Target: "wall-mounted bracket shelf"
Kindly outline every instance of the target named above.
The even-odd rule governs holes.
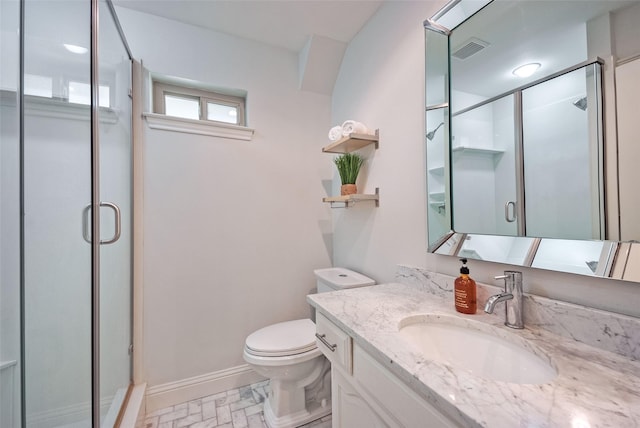
[[[477,155],[500,155],[504,153],[504,150],[491,149],[485,148],[472,147],[464,146],[460,146],[456,147],[453,147],[452,150],[453,153]]]
[[[376,145],[374,149],[378,149],[379,143],[379,131],[377,128],[374,134],[365,134],[353,133],[322,148],[322,152],[327,153],[336,153],[343,154],[352,152],[372,144]]]
[[[379,205],[379,188],[375,188],[375,194],[355,194],[340,196],[331,197],[327,197],[323,198],[323,202],[327,202],[331,204],[331,208],[347,208],[359,202],[366,201],[374,201],[377,208]],[[334,204],[338,204],[337,206]]]
[[[440,167],[429,168],[428,170],[430,174],[442,176],[444,175],[444,166],[438,166]]]
[[[429,200],[437,202],[444,202],[445,198],[445,192],[443,191],[439,192],[430,192],[429,195]]]

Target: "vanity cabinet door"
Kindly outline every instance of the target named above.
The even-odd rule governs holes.
[[[441,428],[455,428],[459,426],[425,400],[419,396],[376,360],[356,344],[353,348],[353,376],[359,387],[362,396],[367,398],[368,403],[377,403],[377,408],[384,409],[384,414],[389,415],[389,419],[394,421],[393,426],[409,428],[418,427]]]
[[[332,399],[332,428],[412,428],[417,427],[440,428],[455,428],[459,426],[415,393],[391,372],[356,344],[347,333],[323,315],[318,312],[316,324],[318,346],[331,363]]]
[[[332,369],[332,428],[353,428],[357,427],[378,428],[386,428],[391,426],[384,421],[373,409],[350,383],[340,370]]]

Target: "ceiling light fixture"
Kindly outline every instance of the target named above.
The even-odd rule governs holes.
[[[76,45],[70,44],[63,44],[64,47],[69,51],[76,54],[84,54],[88,52],[88,49],[84,47]]]
[[[513,74],[519,77],[528,77],[535,73],[541,66],[541,64],[539,63],[529,63],[524,65],[523,65],[516,68],[512,71]]]

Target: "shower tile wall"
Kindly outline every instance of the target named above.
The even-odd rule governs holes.
[[[266,428],[263,415],[263,403],[269,390],[269,380],[220,393],[162,409],[146,415],[144,427],[150,428]],[[331,415],[305,425],[300,428],[331,428],[331,423]]]

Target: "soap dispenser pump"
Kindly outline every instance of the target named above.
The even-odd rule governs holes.
[[[458,312],[466,314],[475,314],[477,309],[476,292],[476,284],[474,280],[469,277],[469,269],[466,265],[467,261],[466,257],[459,260],[464,264],[460,269],[460,276],[454,281],[455,307]]]

